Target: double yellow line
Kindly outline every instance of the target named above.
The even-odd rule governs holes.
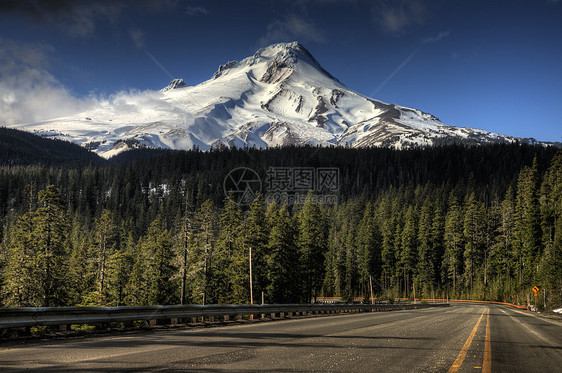
[[[458,355],[456,359],[448,371],[449,373],[453,373],[458,371],[467,355],[469,349],[480,324],[483,319],[485,312],[487,316],[486,323],[486,331],[485,342],[484,355],[482,367],[482,373],[491,373],[491,354],[490,331],[490,322],[489,307],[487,309],[483,311],[480,317]]]

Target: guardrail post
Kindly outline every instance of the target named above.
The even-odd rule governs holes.
[[[17,328],[17,335],[20,336],[29,336],[33,333],[31,333],[31,328],[30,326],[26,326],[26,327]]]
[[[173,326],[177,325],[179,320],[178,318],[171,318],[170,320],[170,324]]]
[[[280,312],[280,318],[283,319],[285,318],[285,313],[284,312]]]
[[[230,318],[229,315],[224,315],[223,317],[223,321],[227,322],[227,320],[228,322]]]
[[[71,327],[71,325],[66,324],[63,324],[59,325],[59,332],[65,332],[70,331]]]
[[[271,313],[270,316],[271,319],[274,319],[276,317],[276,313]]]

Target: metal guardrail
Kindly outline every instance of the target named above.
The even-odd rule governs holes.
[[[102,307],[44,307],[0,308],[0,329],[18,328],[35,326],[56,325],[87,324],[98,324],[116,322],[130,322],[140,320],[186,319],[196,317],[210,317],[269,314],[274,318],[278,314],[281,319],[286,316],[324,313],[391,311],[432,307],[448,306],[448,304],[409,304],[387,305],[351,304],[284,304],[280,305],[192,305],[150,306]]]

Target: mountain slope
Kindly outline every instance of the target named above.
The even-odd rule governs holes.
[[[448,142],[484,143],[489,142],[514,142],[515,138],[475,129],[447,126],[434,116],[417,110],[378,101],[352,91],[327,72],[301,44],[295,42],[275,44],[259,50],[253,55],[239,62],[233,61],[221,66],[211,79],[193,87],[186,86],[182,79],[176,79],[159,92],[148,92],[118,96],[112,100],[100,102],[95,108],[75,116],[13,126],[51,137],[65,137],[107,158],[134,147],[149,147],[179,149],[199,148],[205,150],[218,146],[239,147],[260,147],[309,144],[322,146],[341,145],[356,147],[373,146],[385,146],[399,148]]]

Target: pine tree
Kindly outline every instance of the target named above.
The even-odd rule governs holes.
[[[345,279],[345,259],[344,240],[338,228],[337,223],[333,221],[330,227],[327,241],[328,247],[325,257],[325,274],[323,286],[324,294],[327,296],[342,296]],[[298,284],[302,287],[301,283]]]
[[[461,277],[462,235],[462,217],[461,210],[456,197],[451,192],[448,209],[445,220],[444,235],[445,252],[444,263],[448,277],[452,281],[453,293],[455,296],[457,293],[457,280]]]
[[[242,263],[247,262],[248,264],[242,267],[248,269],[244,274],[248,280],[245,284],[247,288],[250,281],[249,272],[249,253],[251,249],[252,271],[252,276],[251,280],[253,293],[253,302],[257,301],[265,290],[267,285],[267,279],[266,256],[267,252],[266,248],[268,241],[268,231],[267,220],[265,214],[265,205],[262,197],[258,196],[251,204],[243,223],[243,228],[240,233],[239,238],[240,247],[244,249],[237,252],[242,256],[239,260]],[[239,272],[242,274],[243,270]]]
[[[483,206],[476,199],[473,191],[468,197],[465,203],[463,235],[464,239],[464,251],[463,255],[464,259],[465,277],[466,284],[472,292],[476,269],[481,265],[482,257],[484,248],[483,247],[485,236],[485,218],[483,215]]]
[[[359,260],[359,270],[360,280],[364,289],[368,294],[371,280],[370,282],[371,277],[380,278],[381,274],[381,233],[376,222],[374,207],[373,203],[369,202],[364,210],[362,218],[357,231],[356,240],[356,245],[358,250]]]
[[[164,226],[163,218],[157,217],[150,225],[144,238],[141,244],[141,250],[148,253],[149,263],[148,281],[149,285],[147,298],[148,304],[154,304],[163,305],[176,303],[176,288],[171,280],[175,272],[175,268],[172,266],[173,250],[173,242],[171,234]]]
[[[406,295],[408,296],[412,284],[413,278],[416,274],[416,258],[418,253],[417,240],[416,213],[413,206],[409,206],[405,217],[405,221],[400,238],[400,264],[403,270],[404,282],[404,287]]]
[[[9,254],[8,267],[5,276],[5,304],[13,306],[43,306],[47,307],[58,306],[67,304],[69,300],[67,296],[69,289],[67,278],[68,274],[68,244],[69,226],[67,222],[67,215],[62,209],[59,191],[53,186],[48,186],[47,189],[39,192],[39,207],[36,211],[25,213],[18,221],[14,230]]]
[[[356,249],[354,245],[354,241],[355,233],[351,226],[348,224],[344,232],[342,232],[346,237],[344,246],[345,254],[345,283],[342,294],[342,300],[347,303],[352,303],[354,299],[356,287],[359,275]]]
[[[435,279],[435,269],[434,267],[436,252],[432,238],[432,234],[433,216],[432,217],[433,205],[430,199],[426,197],[421,208],[418,227],[418,266],[417,271],[419,274],[419,279],[423,290],[433,286]]]
[[[131,271],[125,289],[125,304],[132,306],[139,305],[149,305],[148,296],[150,265],[150,252],[141,248],[141,240],[134,242],[131,235],[127,242],[127,251],[130,255],[132,259]]]
[[[548,302],[551,306],[560,304],[562,301],[562,151],[559,151],[552,161],[550,166],[545,175],[542,189],[541,190],[541,214],[542,220],[544,252],[540,265],[540,272],[538,277],[542,280],[543,285],[548,293]]]
[[[491,255],[491,260],[494,271],[500,278],[503,283],[504,288],[512,288],[510,283],[517,269],[517,258],[514,250],[515,218],[514,195],[511,186],[507,191],[504,199],[501,204],[500,211],[500,223],[496,237],[496,243]]]
[[[196,268],[202,268],[201,272],[201,287],[200,291],[203,295],[204,303],[216,303],[219,298],[219,293],[213,283],[215,275],[219,273],[221,269],[216,267],[214,259],[215,255],[214,249],[217,232],[217,212],[214,203],[210,200],[206,200],[197,212],[195,218],[195,222],[197,229],[195,240],[196,249],[194,261]]]
[[[69,267],[68,271],[69,281],[69,297],[71,305],[85,305],[90,303],[86,301],[88,292],[92,291],[95,279],[89,255],[89,249],[91,245],[91,236],[88,231],[85,224],[82,224],[75,218],[72,225],[72,230],[70,235],[71,249],[69,260]]]
[[[3,297],[5,306],[10,307],[32,306],[37,307],[43,305],[42,292],[41,285],[38,281],[38,269],[36,265],[36,252],[34,228],[33,220],[34,216],[34,212],[28,212],[19,218],[14,228],[10,233],[12,240],[8,253],[8,261],[4,275]]]
[[[179,246],[178,251],[179,261],[179,265],[181,273],[180,304],[184,305],[186,301],[188,262],[189,243],[193,238],[193,221],[192,216],[193,214],[190,202],[190,198],[189,189],[187,189],[185,193],[185,210],[181,225],[180,234],[178,238]]]
[[[438,202],[436,205],[433,215],[430,238],[431,238],[431,244],[433,255],[433,265],[435,276],[435,281],[437,281],[439,276],[438,274],[443,264],[443,260],[445,252],[444,245],[444,227],[445,221],[442,210]],[[440,278],[444,284],[446,276]]]
[[[543,266],[543,272],[542,276],[544,279],[544,283],[549,292],[549,303],[551,307],[558,305],[562,302],[562,219],[558,218],[556,222],[555,235],[553,245],[549,247],[547,251],[544,253]]]
[[[134,262],[132,255],[135,248],[135,242],[130,231],[122,241],[119,249],[114,251],[112,255],[110,256],[107,269],[107,278],[108,290],[106,303],[111,306],[118,306],[125,305],[127,287]]]
[[[390,211],[390,205],[387,199],[383,199],[377,211],[378,211],[379,221],[382,220],[381,231],[381,235],[382,239],[381,248],[382,274],[381,279],[384,284],[386,290],[393,286],[394,286],[394,278],[396,258],[395,245],[396,217],[394,211]]]
[[[312,192],[309,192],[298,219],[298,241],[302,270],[302,279],[304,292],[302,301],[306,303],[310,302],[313,296],[317,296],[322,284],[324,273],[324,253],[326,249],[326,242],[323,218],[320,209],[317,204],[312,201]]]
[[[266,290],[267,298],[270,303],[278,303],[282,304],[293,303],[298,303],[301,291],[299,284],[299,260],[296,242],[296,234],[290,214],[285,206],[279,207],[273,203],[268,210],[267,217],[271,228],[268,239],[267,248],[267,278],[268,282]]]
[[[227,198],[223,209],[219,217],[219,233],[217,239],[217,253],[213,264],[222,270],[214,272],[214,285],[218,291],[217,295],[219,303],[239,303],[241,299],[234,299],[233,294],[233,283],[236,272],[236,267],[233,262],[234,253],[238,250],[238,236],[242,221],[241,212],[237,205],[231,198]]]
[[[41,289],[42,306],[50,307],[63,305],[67,304],[68,283],[67,279],[68,269],[68,243],[69,227],[67,215],[63,209],[59,190],[53,186],[48,186],[47,189],[39,192],[39,207],[35,213],[33,221],[36,250],[35,265],[39,268],[36,280],[40,283]]]
[[[518,277],[520,285],[529,286],[534,279],[535,281],[537,258],[541,253],[540,242],[541,244],[540,217],[540,210],[538,197],[539,187],[539,181],[537,160],[535,158],[531,167],[525,167],[519,175],[517,186],[516,207],[515,238],[516,237],[515,245],[518,256],[519,266]]]
[[[116,249],[117,243],[117,228],[114,224],[112,214],[109,210],[105,209],[95,223],[95,228],[93,234],[93,245],[91,249],[91,257],[94,265],[95,279],[96,283],[94,293],[97,300],[97,305],[105,305],[108,290],[107,287],[107,267],[110,259]]]

